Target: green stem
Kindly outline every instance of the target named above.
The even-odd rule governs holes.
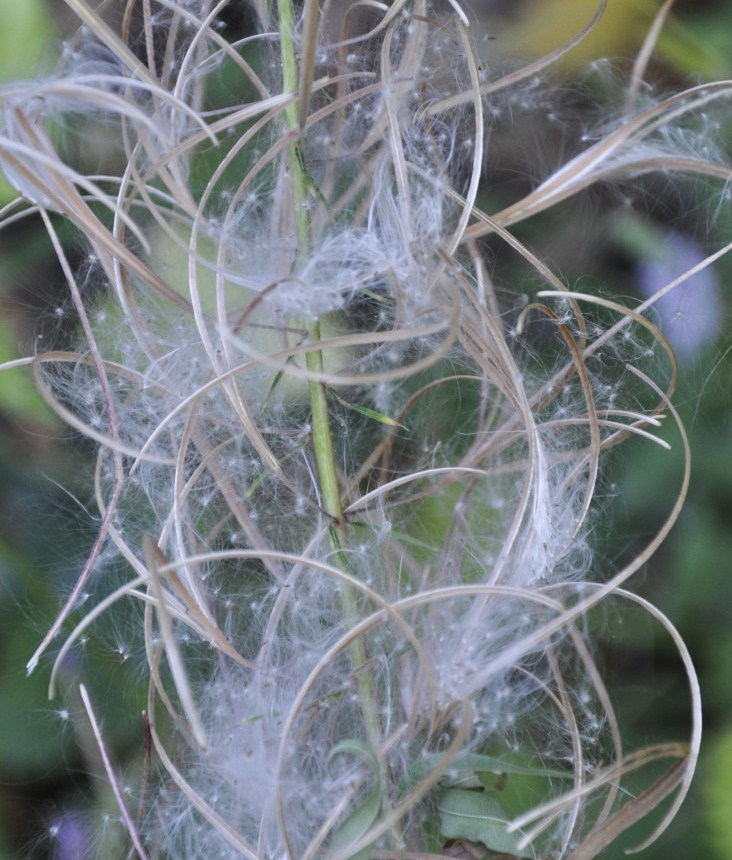
[[[343,514],[332,443],[325,383],[312,379],[309,383],[312,419],[313,444],[318,470],[322,502],[326,513],[333,519],[336,533],[342,546]],[[323,359],[321,350],[313,350],[306,353],[306,365],[309,372],[316,373],[323,373]],[[320,341],[320,326],[317,320],[308,326],[308,338],[314,343]]]
[[[341,531],[343,513],[333,451],[325,387],[323,382],[311,379],[309,386],[312,416],[314,450],[318,471],[322,501],[325,512],[333,519],[337,531]],[[299,126],[297,103],[293,102],[286,107],[284,112],[287,129],[291,139],[288,145],[288,159],[292,200],[298,246],[298,256],[308,256],[312,243],[307,205],[308,187],[307,175],[302,162],[297,133]],[[278,7],[283,85],[284,92],[295,92],[298,88],[298,71],[294,38],[295,23],[292,0],[278,0]],[[321,349],[314,349],[306,353],[306,368],[313,373],[323,373],[323,358]],[[317,319],[307,324],[308,339],[313,345],[320,342],[320,325]],[[339,534],[338,545],[333,549],[341,549],[343,545]]]
[[[331,434],[325,381],[311,379],[309,383],[312,423],[312,439],[318,474],[322,507],[331,520],[330,540],[337,564],[346,572],[350,567],[345,549],[346,531]],[[283,111],[289,139],[287,150],[288,167],[299,259],[310,254],[312,246],[311,226],[307,196],[314,189],[303,163],[299,140],[300,120],[297,103],[293,101]],[[364,641],[360,637],[349,645],[366,732],[372,749],[377,756],[381,743],[379,727],[380,723],[373,678]],[[298,92],[298,68],[294,38],[295,22],[292,0],[278,0],[278,9],[283,88],[285,92]],[[350,626],[354,626],[359,618],[354,590],[344,585],[342,592],[343,615]],[[322,376],[324,369],[322,348],[315,348],[306,352],[306,367],[311,374]],[[320,321],[316,319],[305,324],[310,345],[318,345],[321,341]],[[404,844],[396,825],[391,832],[395,847]],[[380,775],[382,797],[387,797],[385,772],[382,767]]]
[[[299,254],[308,254],[311,244],[308,213],[306,208],[307,192],[307,180],[300,156],[298,134],[298,117],[297,102],[293,101],[285,107],[284,114],[287,129],[290,139],[287,150],[290,175],[290,182]],[[278,6],[283,92],[296,92],[298,88],[298,71],[294,38],[295,24],[292,0],[278,0]]]
[[[334,523],[330,531],[331,546],[342,569],[347,571],[349,567],[344,548],[346,544],[343,511],[333,449],[325,383],[311,378],[309,385],[311,407],[313,448],[317,466],[322,506]],[[312,243],[307,203],[308,189],[308,177],[302,161],[298,139],[299,123],[297,103],[293,102],[285,108],[285,122],[291,139],[287,151],[291,190],[299,257],[309,255]],[[374,750],[378,749],[379,742],[378,719],[372,677],[367,667],[368,656],[363,641],[358,638],[351,646],[354,668],[357,674],[360,699],[368,734]],[[283,84],[284,92],[295,92],[298,88],[298,71],[294,38],[295,24],[292,0],[278,0],[278,8]],[[324,369],[322,349],[314,349],[306,352],[306,367],[312,374],[322,374]],[[354,624],[358,616],[354,595],[350,589],[343,588],[343,608],[347,619]],[[311,344],[319,344],[321,337],[320,324],[318,319],[307,323],[308,338]]]

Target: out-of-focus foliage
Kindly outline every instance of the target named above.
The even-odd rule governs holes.
[[[518,55],[540,58],[575,36],[580,28],[592,19],[598,7],[596,0],[520,0],[514,3],[485,3],[475,0],[475,8],[479,15],[483,11],[494,24],[496,35],[494,50],[500,56],[509,57]],[[732,50],[732,34],[728,28],[718,26],[718,12],[713,9],[699,10],[701,4],[679,4],[680,13],[670,17],[658,39],[655,56],[682,74],[709,79],[725,76],[729,70],[729,57]],[[581,72],[592,61],[604,58],[613,60],[626,59],[635,55],[662,4],[661,0],[609,0],[601,20],[591,33],[561,61],[562,68],[569,73]]]
[[[2,23],[0,30],[0,80],[7,81],[34,75],[42,71],[47,71],[52,64],[49,60],[55,49],[54,43],[55,33],[47,3],[43,0],[23,0],[22,4],[14,0],[0,0],[0,19]]]
[[[710,837],[710,845],[719,857],[726,858],[732,856],[732,817],[730,813],[730,797],[732,797],[732,729],[728,728],[724,734],[714,743],[709,752],[709,765],[708,769],[709,783],[705,821]]]
[[[48,71],[53,64],[55,33],[48,5],[45,0],[0,0],[0,82],[31,77],[42,71]],[[13,198],[14,192],[1,174],[0,177],[0,205]]]

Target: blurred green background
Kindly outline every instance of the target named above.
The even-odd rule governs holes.
[[[114,858],[113,837],[97,833],[89,850],[87,821],[116,815],[72,695],[48,702],[46,662],[28,679],[24,668],[74,580],[94,533],[90,492],[90,449],[56,422],[35,395],[27,374],[20,370],[0,374],[0,858]],[[681,358],[681,382],[675,401],[688,428],[693,452],[693,475],[689,500],[669,540],[636,578],[633,586],[670,616],[689,644],[701,678],[705,707],[705,735],[702,760],[692,792],[676,821],[657,844],[640,855],[648,860],[732,860],[732,370],[731,261],[724,259],[681,302],[664,312]],[[622,205],[623,188],[560,209],[526,227],[523,236],[572,284],[611,291],[631,300],[665,275],[667,280],[732,236],[732,207],[716,209],[714,188],[684,185],[683,194],[649,180],[632,216]],[[634,611],[622,615],[619,601],[612,609],[603,639],[605,665],[628,722],[627,747],[688,737],[688,701],[682,667],[666,635]],[[627,68],[658,5],[652,0],[609,0],[608,14],[590,41],[565,60],[553,83],[571,102],[576,125],[543,135],[543,119],[528,114],[515,120],[523,138],[541,142],[517,155],[497,144],[490,170],[495,178],[513,171],[526,177],[557,161],[560,148],[583,125],[598,121],[598,109],[586,92],[611,100],[616,80],[605,65],[595,63],[590,77],[585,72],[595,59],[609,54]],[[0,233],[0,362],[34,351],[38,338],[62,335],[64,283],[39,223],[28,219]],[[608,492],[615,500],[594,527],[599,556],[617,565],[658,528],[678,487],[681,465],[678,439],[673,439],[670,455],[653,445],[629,443],[612,456]],[[661,91],[717,77],[732,77],[732,0],[679,0],[649,73]],[[105,733],[121,770],[137,766],[144,746],[141,679],[113,628],[87,648],[95,669],[93,697],[104,705]],[[518,0],[514,3],[473,0],[473,13],[486,19],[496,57],[542,54],[570,36],[592,13],[594,4],[585,0]],[[32,78],[53,69],[63,38],[75,27],[62,0],[0,0],[0,80]],[[650,831],[647,821],[601,856],[613,860]],[[730,113],[719,118],[720,143],[732,158]],[[488,208],[513,190],[487,187],[481,202]],[[504,274],[504,290],[529,291],[518,268],[512,281]],[[70,662],[62,686],[71,690],[77,668]],[[0,186],[0,204],[10,201],[11,189]],[[577,76],[584,76],[583,90],[573,89]]]

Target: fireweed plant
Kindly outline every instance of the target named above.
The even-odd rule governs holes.
[[[700,703],[690,655],[664,614],[624,587],[668,533],[682,504],[689,476],[688,446],[671,399],[676,373],[675,358],[653,320],[652,299],[632,310],[609,298],[571,290],[510,228],[593,185],[657,171],[699,175],[724,187],[731,173],[696,121],[732,94],[730,81],[697,86],[653,102],[641,79],[664,10],[632,71],[623,109],[522,198],[488,214],[477,203],[492,142],[515,100],[531,101],[546,67],[581,39],[602,13],[550,57],[505,71],[491,68],[489,41],[457,1],[253,3],[250,36],[228,40],[229,0],[129,0],[92,9],[82,0],[66,0],[84,22],[53,78],[2,89],[2,167],[21,197],[2,212],[5,225],[33,214],[45,223],[66,280],[79,343],[24,358],[48,406],[99,449],[94,476],[99,532],[76,584],[28,668],[53,648],[52,697],[66,661],[117,612],[131,652],[140,641],[150,688],[139,743],[150,747],[135,782],[118,773],[104,738],[104,704],[79,687],[133,856],[181,858],[245,857],[252,860],[506,856],[589,860],[664,800],[645,847],[669,823],[688,789],[700,743]],[[693,713],[691,741],[625,751],[610,695],[594,659],[588,612],[607,600],[641,606],[673,637],[689,677]],[[663,528],[627,565],[603,577],[589,546],[590,529],[601,527],[597,488],[604,454],[631,436],[658,445],[661,421],[677,426],[686,464]],[[508,244],[540,285],[535,297],[510,314],[485,256],[486,240]],[[90,141],[99,134],[120,171],[95,174],[59,154],[75,129]],[[58,230],[70,224],[88,256],[74,267]],[[623,780],[650,767],[645,789],[633,795]],[[725,252],[724,248],[664,288],[670,290]]]

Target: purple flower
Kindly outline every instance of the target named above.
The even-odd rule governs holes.
[[[72,811],[65,811],[53,822],[49,829],[55,843],[54,860],[80,860],[88,855],[91,844],[89,830],[85,821],[79,813]]]
[[[712,267],[708,266],[656,300],[653,305],[658,315],[661,330],[673,348],[681,361],[689,359],[714,340],[720,331],[722,320],[720,291],[716,275]],[[703,250],[690,237],[670,230],[665,235],[662,246],[654,256],[643,259],[637,264],[637,281],[639,289],[644,298],[650,298],[672,281],[704,260]]]

